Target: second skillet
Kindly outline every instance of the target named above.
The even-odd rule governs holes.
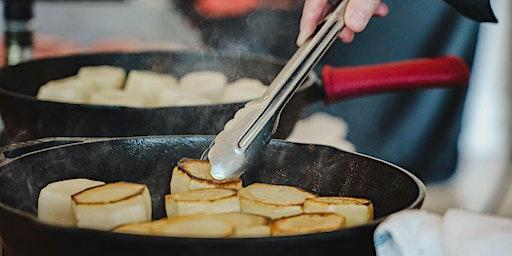
[[[39,138],[61,136],[114,137],[148,135],[187,134],[191,135],[200,134],[211,135],[220,132],[224,125],[245,103],[239,103],[203,106],[146,108],[138,108],[61,103],[37,100],[35,96],[40,86],[49,81],[75,75],[80,68],[86,66],[110,65],[123,67],[127,70],[140,69],[172,74],[179,77],[189,72],[199,70],[214,70],[222,72],[231,80],[243,77],[257,78],[268,85],[284,65],[284,61],[266,56],[188,52],[143,52],[135,53],[88,54],[31,61],[17,65],[0,69],[0,111],[9,143]],[[315,101],[326,99],[332,101],[352,96],[403,89],[416,89],[426,87],[437,87],[466,86],[469,74],[468,68],[461,59],[450,57],[434,58],[367,67],[335,68],[324,68],[322,72],[322,82],[298,92],[287,105],[282,113],[279,128],[274,137],[285,138],[290,134],[304,107]],[[321,85],[325,90],[318,90]]]

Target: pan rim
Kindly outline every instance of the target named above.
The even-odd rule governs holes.
[[[348,235],[355,230],[372,228],[377,226],[392,214],[406,210],[419,208],[425,199],[426,193],[426,188],[424,183],[412,173],[397,165],[381,159],[361,153],[347,151],[327,145],[323,145],[293,142],[280,139],[272,139],[271,142],[288,144],[289,143],[303,146],[312,145],[328,148],[341,152],[361,156],[388,165],[405,174],[415,183],[418,189],[418,194],[413,202],[406,207],[397,211],[373,220],[365,224],[328,232],[298,235],[270,237],[240,238],[197,238],[177,237],[155,236],[119,233],[85,228],[71,227],[67,227],[49,224],[39,220],[37,216],[13,207],[4,204],[0,201],[0,209],[23,218],[30,222],[33,225],[55,232],[87,232],[93,235],[113,236],[149,239],[155,241],[159,240],[168,241],[198,242],[235,243],[244,241],[263,242],[275,242],[307,239],[311,238],[316,239],[328,239]],[[215,135],[151,135],[146,136],[112,137],[108,138],[96,137],[80,137],[83,141],[36,150],[10,159],[6,162],[0,164],[0,169],[16,161],[29,156],[43,152],[66,147],[78,146],[84,144],[88,144],[105,142],[122,140],[145,139],[154,139],[174,137],[181,138],[209,138],[213,139]]]
[[[10,69],[15,69],[23,65],[27,65],[56,61],[61,61],[74,58],[87,58],[97,56],[130,56],[160,54],[184,54],[201,55],[213,57],[238,58],[242,57],[241,52],[225,50],[212,51],[193,49],[186,49],[182,50],[147,50],[139,51],[119,52],[83,53],[71,54],[63,56],[37,59],[27,61],[11,66],[5,66],[0,68],[0,72],[9,72]],[[0,87],[0,94],[4,94],[8,96],[33,102],[48,104],[57,106],[74,107],[84,107],[100,109],[115,109],[146,110],[154,110],[174,108],[193,108],[209,106],[219,106],[243,104],[247,103],[249,101],[208,105],[189,106],[149,107],[138,107],[101,105],[77,103],[71,103],[43,100],[37,99],[36,97],[16,92]],[[283,66],[286,64],[286,59],[280,58],[274,56],[249,52],[243,52],[243,59],[254,61],[263,61],[272,64]]]

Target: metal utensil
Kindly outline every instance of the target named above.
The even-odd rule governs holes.
[[[298,49],[276,77],[261,98],[248,102],[245,107],[236,112],[233,119],[227,122],[223,130],[216,137],[210,146],[203,154],[203,160],[207,156],[212,166],[211,174],[216,179],[227,179],[239,177],[248,167],[250,162],[254,160],[262,149],[266,146],[276,128],[279,115],[283,108],[307,77],[310,72],[334,41],[337,35],[345,25],[343,17],[348,0],[342,0],[335,8],[319,25],[313,36],[301,46]]]

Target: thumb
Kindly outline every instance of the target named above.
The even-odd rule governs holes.
[[[345,22],[347,27],[352,31],[358,33],[363,31],[379,5],[381,1],[379,0],[350,0],[347,7],[345,14]]]

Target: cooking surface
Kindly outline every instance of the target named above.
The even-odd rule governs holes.
[[[198,158],[208,145],[211,138],[192,137],[183,139],[171,136],[134,139],[116,140],[72,146],[45,152],[27,157],[27,163],[16,166],[16,177],[10,167],[0,173],[0,191],[1,201],[35,214],[38,191],[47,184],[58,180],[81,177],[108,182],[120,181],[141,182],[149,185],[154,205],[154,217],[158,218],[164,216],[162,203],[164,195],[169,193],[170,171],[182,157]],[[379,173],[395,172],[391,166],[348,153],[341,152],[329,147],[301,145],[296,146],[281,142],[272,142],[260,161],[242,177],[245,183],[259,182],[294,185],[321,195],[328,195],[336,191],[336,195],[346,195],[369,198],[374,202],[376,219],[398,209],[404,208],[416,198],[417,192],[407,190],[413,185],[407,175],[398,175],[392,180],[371,179]],[[18,191],[15,195],[6,191]],[[26,185],[22,187],[18,187],[19,182]],[[53,170],[62,170],[59,174]],[[397,202],[387,201],[393,199]]]
[[[10,162],[0,168],[0,202],[35,215],[38,191],[48,183],[59,180],[80,177],[111,182],[120,180],[145,183],[151,191],[154,218],[164,217],[163,196],[168,193],[171,169],[183,156],[198,157],[214,137],[166,136],[120,139],[72,145],[37,152]],[[43,248],[47,255],[91,255],[100,251],[109,255],[168,255],[170,249],[178,255],[202,255],[209,253],[216,255],[238,254],[251,255],[281,255],[285,253],[297,255],[322,255],[335,250],[346,251],[354,255],[371,255],[373,250],[372,232],[380,219],[365,225],[333,232],[287,238],[279,237],[256,239],[198,239],[143,237],[88,230],[64,229],[42,225],[5,208],[0,208],[0,231],[4,234],[3,238],[13,251],[21,255],[33,255],[34,251]],[[323,146],[293,144],[280,141],[272,141],[256,165],[241,177],[247,185],[253,182],[277,183],[298,186],[321,195],[348,195],[370,199],[374,204],[376,218],[410,207],[420,207],[424,194],[423,186],[416,180],[396,167],[377,160]]]

